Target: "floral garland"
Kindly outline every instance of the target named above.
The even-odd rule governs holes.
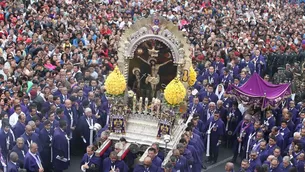
[[[106,93],[109,95],[114,96],[119,96],[123,94],[126,88],[126,82],[124,77],[121,73],[117,66],[116,66],[114,70],[110,73],[105,82]]]
[[[176,106],[180,104],[184,99],[186,94],[186,90],[184,86],[179,79],[179,77],[177,77],[171,81],[166,87],[164,91],[164,97],[166,101],[169,105]]]
[[[189,75],[188,82],[189,86],[193,86],[195,84],[197,76],[197,74],[194,69],[192,65],[189,70]]]

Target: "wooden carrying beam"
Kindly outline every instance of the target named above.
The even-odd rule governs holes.
[[[123,150],[122,150],[118,153],[118,157],[120,160],[124,160],[124,159],[127,155],[129,151],[129,146],[130,148],[131,143],[126,143]]]
[[[152,147],[148,147],[139,160],[141,162],[143,162],[146,157],[147,157],[148,153],[148,149]]]
[[[103,145],[94,152],[98,154],[101,156],[105,153],[108,148],[112,145],[112,141],[109,139],[108,139],[102,144]]]

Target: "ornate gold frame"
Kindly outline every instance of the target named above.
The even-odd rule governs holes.
[[[151,17],[141,19],[134,24],[128,29],[124,33],[121,38],[119,45],[118,52],[118,67],[123,74],[127,82],[128,80],[129,61],[134,58],[134,53],[138,46],[142,43],[148,40],[157,40],[165,44],[170,50],[172,54],[173,58],[173,62],[177,67],[177,74],[181,74],[183,71],[188,70],[192,64],[191,61],[191,55],[190,46],[187,42],[186,38],[183,36],[182,32],[178,30],[178,26],[167,20],[161,16],[149,16]],[[187,83],[183,82],[185,85],[187,88]],[[157,25],[155,21],[157,21]]]

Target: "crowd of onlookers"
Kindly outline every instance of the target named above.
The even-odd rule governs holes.
[[[305,43],[305,7],[303,1],[274,1],[270,0],[236,1],[223,0],[219,1],[206,1],[135,0],[131,1],[113,0],[83,0],[79,1],[67,0],[2,0],[0,12],[0,105],[1,119],[8,119],[9,123],[5,122],[2,128],[11,128],[14,135],[15,131],[14,126],[19,119],[20,113],[24,113],[26,123],[33,121],[37,124],[26,128],[25,133],[40,125],[40,130],[49,125],[52,113],[60,119],[60,113],[68,117],[68,133],[76,129],[72,120],[86,114],[85,109],[90,108],[92,112],[97,117],[97,122],[104,126],[107,118],[107,102],[104,92],[104,81],[109,72],[114,69],[118,57],[117,53],[120,36],[134,23],[144,17],[154,14],[160,15],[175,23],[188,39],[188,43],[191,44],[193,63],[198,74],[197,81],[194,87],[200,90],[204,87],[206,92],[214,93],[216,85],[222,84],[224,89],[231,83],[242,85],[255,72],[260,74],[266,80],[276,83],[292,82],[294,91],[296,103],[305,99],[304,71]],[[71,106],[77,110],[77,115],[70,119],[68,110]],[[26,145],[35,152],[37,145]],[[220,90],[214,102],[222,98]],[[206,97],[202,96],[199,101],[204,102]],[[208,77],[209,73],[216,76]],[[92,149],[88,146],[87,152]],[[23,134],[22,131],[16,139]]]

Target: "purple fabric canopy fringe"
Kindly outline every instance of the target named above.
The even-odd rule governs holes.
[[[245,105],[251,105],[255,104],[259,106],[263,109],[268,108],[266,107],[270,106],[274,108],[277,107],[286,96],[290,96],[291,94],[290,84],[285,84],[275,85],[265,81],[256,73],[254,73],[245,84],[240,87],[238,87],[232,84],[228,87],[227,92],[236,96],[238,100],[242,102]]]

